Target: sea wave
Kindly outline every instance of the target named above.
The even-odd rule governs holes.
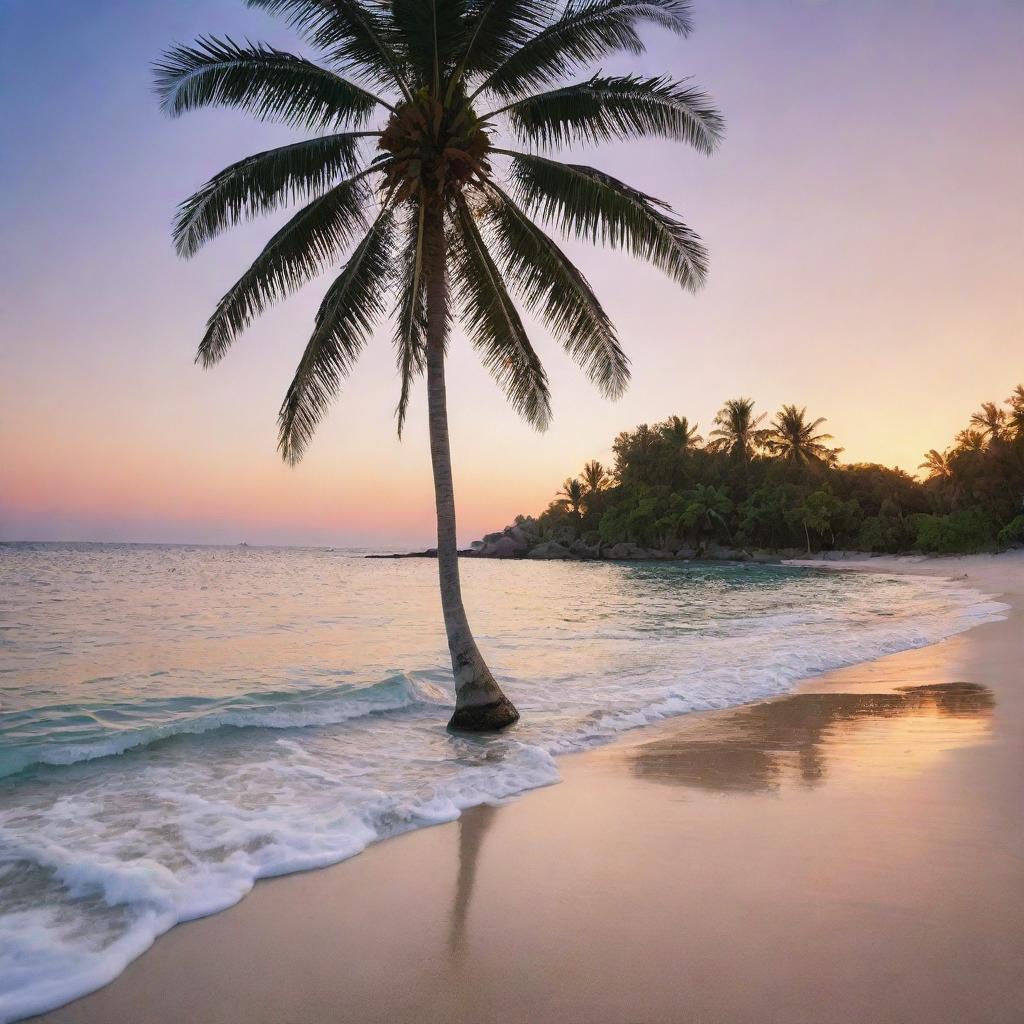
[[[405,709],[419,704],[454,705],[454,698],[441,686],[400,673],[378,682],[362,685],[344,684],[293,691],[255,692],[219,699],[186,696],[127,702],[83,703],[43,706],[16,713],[0,714],[0,779],[39,765],[62,766],[113,756],[181,736],[244,728],[285,729],[337,725],[356,718]]]

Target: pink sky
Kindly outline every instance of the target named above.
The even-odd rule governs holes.
[[[604,69],[691,74],[713,94],[728,120],[727,141],[711,160],[665,142],[585,152],[581,157],[670,202],[705,239],[713,253],[710,285],[696,297],[682,293],[656,272],[613,253],[569,245],[616,321],[633,363],[633,386],[617,404],[605,401],[539,328],[535,339],[551,375],[556,422],[545,436],[522,425],[458,334],[448,374],[462,542],[544,507],[562,480],[590,457],[606,459],[615,433],[677,412],[706,427],[724,398],[751,394],[765,412],[791,400],[824,417],[850,461],[880,461],[914,470],[926,448],[945,446],[982,399],[1002,399],[1024,375],[1024,141],[1020,112],[1024,104],[1024,5],[1010,2],[696,2],[698,31],[688,42],[651,34],[651,52],[638,62],[608,62]],[[287,135],[227,111],[165,121],[150,91],[147,64],[165,44],[210,30],[291,44],[282,28],[231,0],[144,6],[133,20],[99,4],[87,22],[70,2],[65,20],[22,0],[3,11],[4,105],[0,118],[10,145],[1,168],[6,254],[0,363],[0,539],[100,539],[397,545],[430,543],[433,511],[423,397],[416,396],[405,441],[394,437],[395,378],[389,330],[367,352],[302,465],[288,470],[275,452],[275,413],[307,334],[323,284],[313,285],[250,329],[216,370],[203,372],[191,363],[205,318],[276,225],[261,221],[222,238],[189,264],[175,260],[168,237],[173,205],[227,163]]]

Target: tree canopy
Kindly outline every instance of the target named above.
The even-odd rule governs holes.
[[[614,465],[596,488],[590,470],[563,483],[560,495],[538,519],[542,535],[565,541],[577,539],[598,547],[625,542],[664,551],[686,548],[696,552],[712,544],[750,548],[848,549],[883,552],[919,550],[934,552],[973,551],[1024,542],[1024,386],[1017,385],[1005,403],[985,402],[948,449],[927,451],[920,467],[924,479],[877,464],[843,464],[821,418],[810,419],[805,408],[786,404],[765,428],[766,413],[756,413],[751,398],[725,401],[706,445],[687,418],[677,415],[618,434],[613,443]]]

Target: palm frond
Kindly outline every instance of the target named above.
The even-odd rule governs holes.
[[[395,342],[401,385],[399,402],[396,411],[398,436],[402,437],[413,381],[425,370],[426,342],[426,305],[425,276],[423,272],[425,241],[425,206],[418,201],[414,213],[410,216],[407,230],[408,238],[403,251],[398,290],[399,294]]]
[[[310,139],[252,155],[224,169],[178,207],[173,229],[173,237],[178,254],[185,257],[193,256],[203,244],[241,220],[272,212],[282,205],[315,197],[320,194],[340,176],[354,173],[359,167],[359,140],[369,133],[344,133]]]
[[[531,426],[541,431],[547,429],[551,418],[550,395],[546,373],[529,340],[524,326],[499,270],[489,252],[465,200],[460,197],[454,211],[452,258],[453,281],[461,288],[463,325],[474,346],[481,354],[484,364],[501,387],[515,409]]]
[[[646,77],[633,76],[595,77],[586,81],[531,96],[504,107],[483,119],[503,113],[508,117],[513,133],[523,142],[544,147],[564,146],[580,140],[595,144],[632,137],[658,136],[688,143],[706,155],[712,153],[722,137],[724,121],[706,93],[666,77]]]
[[[442,79],[447,79],[453,67],[456,56],[467,46],[466,0],[390,0],[390,22],[396,50],[401,54],[412,81],[420,83],[430,83],[438,89]]]
[[[367,227],[363,210],[368,197],[364,178],[372,169],[349,178],[303,208],[273,236],[251,266],[219,302],[199,346],[197,361],[208,367],[218,361],[241,331],[270,304],[285,297],[320,272],[348,245],[359,229]]]
[[[551,0],[468,0],[466,17],[468,41],[456,73],[456,79],[464,73],[468,77],[493,71],[553,19],[556,9]]]
[[[317,313],[314,331],[307,345],[279,412],[279,450],[286,461],[293,465],[301,459],[331,401],[335,398],[378,321],[385,313],[385,299],[392,274],[394,239],[394,212],[386,207],[378,216],[325,296]]]
[[[673,216],[667,205],[589,166],[563,163],[540,156],[495,149],[499,153],[512,157],[511,177],[514,193],[530,214],[538,213],[557,224],[564,233],[625,250],[661,269],[685,288],[695,290],[704,283],[708,268],[708,254],[697,234]]]
[[[246,0],[247,5],[281,16],[317,48],[328,52],[332,59],[351,69],[356,76],[372,80],[384,79],[399,89],[407,100],[411,100],[412,93],[401,71],[399,55],[395,52],[393,24],[384,4],[365,5],[355,0]]]
[[[498,258],[509,280],[518,288],[529,311],[538,313],[569,354],[583,367],[592,381],[609,397],[620,397],[630,380],[629,361],[619,344],[613,324],[583,275],[549,236],[543,231],[494,183],[490,181],[486,188],[489,202],[487,216],[496,238]]]
[[[487,77],[476,91],[488,90],[500,96],[511,97],[548,84],[579,68],[618,50],[641,54],[645,48],[636,27],[643,22],[650,22],[684,35],[692,31],[690,0],[569,0],[560,18],[528,40]]]
[[[174,117],[199,107],[219,105],[243,109],[260,118],[316,131],[363,124],[377,105],[391,106],[377,96],[308,60],[263,44],[237,44],[230,39],[202,37],[192,46],[176,46],[164,53],[162,61],[154,66],[155,84],[164,111]]]

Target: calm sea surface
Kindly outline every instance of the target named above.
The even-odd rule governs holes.
[[[727,706],[785,691],[806,675],[932,642],[998,615],[1003,607],[960,585],[934,579],[821,572],[782,567],[464,561],[465,599],[481,648],[524,717],[520,727],[495,738],[456,738],[444,728],[454,702],[432,560],[376,561],[338,550],[60,544],[0,545],[0,1022],[55,1006],[108,982],[174,923],[214,912],[241,899],[258,878],[341,861],[381,837],[451,819],[469,805],[498,800],[559,780],[555,755],[604,742],[626,729],[689,711]]]

